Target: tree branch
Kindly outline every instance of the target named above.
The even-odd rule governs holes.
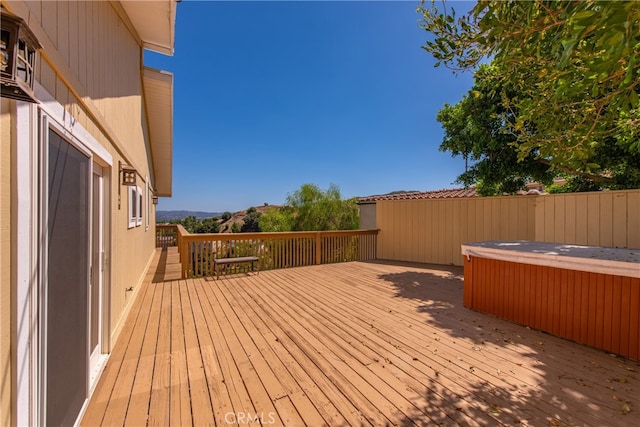
[[[611,184],[615,181],[609,177],[605,176],[578,171],[574,169],[565,166],[553,165],[548,159],[539,158],[534,161],[546,165],[567,173],[574,176],[580,176],[588,179],[599,184]]]

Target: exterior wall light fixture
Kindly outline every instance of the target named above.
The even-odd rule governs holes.
[[[37,53],[42,47],[33,33],[27,26],[24,20],[3,8],[0,9],[1,14],[0,53],[0,72],[1,96],[28,102],[37,103],[38,101],[33,91]]]
[[[121,185],[126,186],[135,186],[137,178],[137,173],[136,169],[131,166],[120,164],[121,180]]]

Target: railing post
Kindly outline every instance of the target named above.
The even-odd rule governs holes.
[[[182,244],[180,248],[180,256],[182,272],[182,278],[186,279],[187,277],[188,279],[188,267],[190,260],[189,261],[190,255],[188,249],[188,244],[186,241],[186,239],[182,238]]]
[[[320,265],[322,260],[321,247],[321,233],[317,232],[315,238],[316,236],[316,265]]]

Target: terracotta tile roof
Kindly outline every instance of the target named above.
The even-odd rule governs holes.
[[[433,191],[419,192],[409,192],[369,196],[360,198],[358,203],[372,203],[377,201],[390,200],[401,200],[424,199],[456,198],[476,197],[477,195],[474,187],[468,187],[470,188],[445,189]]]

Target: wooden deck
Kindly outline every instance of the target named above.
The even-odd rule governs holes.
[[[219,280],[205,279],[160,281],[172,277],[171,268],[161,265],[143,286],[83,418],[82,425],[149,425],[196,426],[245,424],[284,425],[560,425],[627,426],[640,424],[640,364],[466,309],[462,305],[462,269],[451,267],[352,262],[229,276]],[[173,259],[170,251],[163,261]]]

